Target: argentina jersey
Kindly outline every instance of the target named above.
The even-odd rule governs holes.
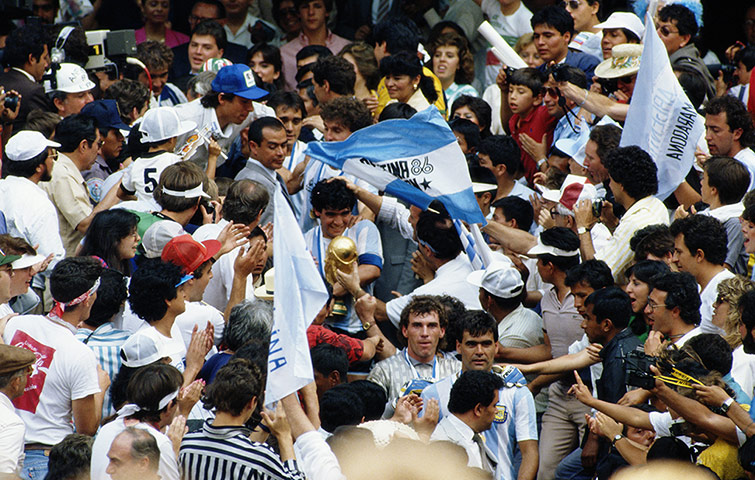
[[[538,439],[534,399],[526,386],[526,381],[522,373],[514,367],[501,368],[494,365],[493,372],[503,377],[505,385],[499,392],[499,399],[496,406],[497,410],[492,427],[483,433],[486,449],[495,456],[497,462],[495,476],[496,480],[514,480],[518,477],[513,465],[516,442]],[[451,389],[459,374],[444,378],[444,379],[425,388],[421,396],[426,405],[429,399],[435,398],[439,404],[439,420],[450,414],[448,410],[448,403]]]

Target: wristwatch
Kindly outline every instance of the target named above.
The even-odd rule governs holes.
[[[623,434],[618,434],[614,436],[611,443],[613,445],[615,445],[616,442],[624,437]]]
[[[591,229],[589,229],[585,227],[579,227],[577,230],[578,235],[583,235],[581,234],[589,233]]]
[[[372,325],[371,322],[367,321],[369,322],[365,322],[362,324],[362,328],[366,331],[370,329]]]
[[[734,399],[733,398],[729,398],[725,401],[724,401],[720,408],[720,410],[724,415],[727,413],[734,401]]]

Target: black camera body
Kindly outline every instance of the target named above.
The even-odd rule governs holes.
[[[627,385],[641,388],[649,390],[655,387],[655,380],[654,375],[650,370],[650,366],[656,365],[656,358],[648,355],[641,351],[634,350],[627,353],[626,360],[626,376],[625,381]]]
[[[5,99],[3,104],[4,108],[13,111],[17,109],[19,102],[19,98],[18,94],[14,93],[8,93]]]
[[[563,82],[568,81],[568,75],[566,74],[566,70],[569,66],[565,64],[557,64],[547,69],[547,75],[553,75],[554,81],[559,82]]]

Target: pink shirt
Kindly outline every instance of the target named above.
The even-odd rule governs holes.
[[[166,29],[165,34],[165,43],[170,49],[175,47],[189,42],[190,38],[186,35],[179,32],[168,29]],[[136,43],[139,44],[147,41],[145,28],[144,27],[135,31]]]
[[[296,65],[296,54],[304,47],[309,45],[309,38],[301,32],[297,37],[284,45],[280,48],[282,60],[282,70],[286,84],[286,90],[294,90],[296,85],[296,80],[295,78],[297,70]],[[325,45],[334,55],[339,53],[341,49],[350,43],[350,41],[328,31]]]

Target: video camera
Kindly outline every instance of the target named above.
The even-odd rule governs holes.
[[[656,358],[648,355],[641,351],[634,350],[627,353],[626,358],[626,376],[625,381],[627,385],[633,386],[648,390],[655,388],[655,379],[654,375],[650,370],[650,365],[656,365]]]
[[[119,71],[123,70],[129,57],[135,57],[137,52],[136,47],[135,30],[118,30],[114,31],[104,30],[86,31],[87,42],[90,48],[89,60],[84,68],[88,71],[108,71],[114,69],[116,78]]]

